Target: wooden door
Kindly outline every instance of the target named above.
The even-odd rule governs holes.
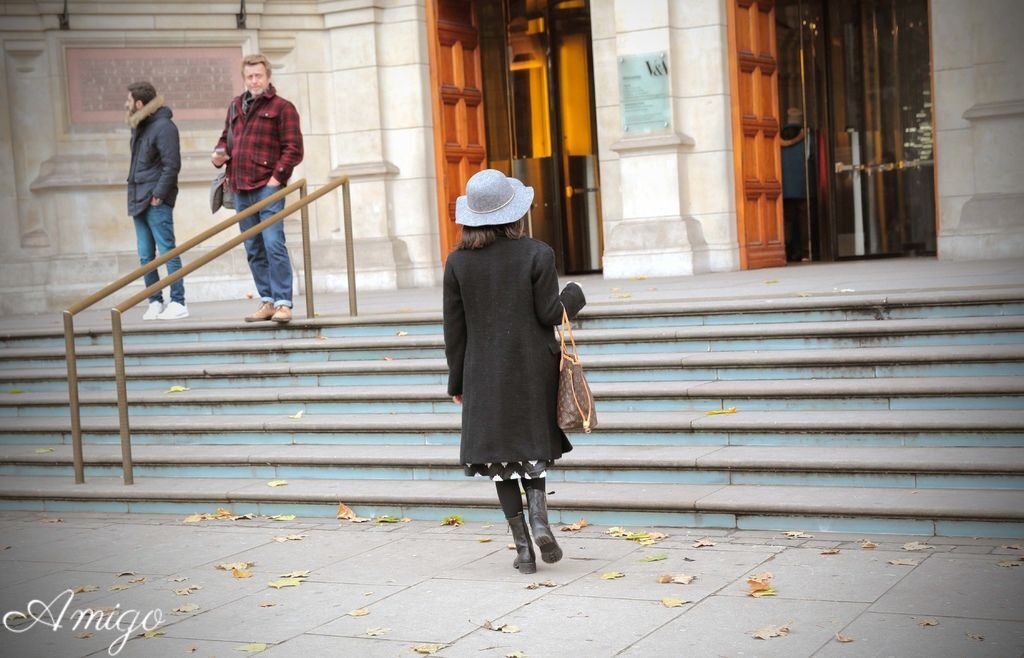
[[[486,166],[484,119],[481,86],[481,67],[476,14],[472,0],[429,0],[427,9],[433,108],[440,246],[442,262],[459,238],[459,227],[455,223],[456,198],[464,192],[466,183],[471,176]]]
[[[729,25],[730,82],[732,101],[737,219],[741,265],[743,270],[786,265],[781,192],[781,174],[774,0],[727,0]]]

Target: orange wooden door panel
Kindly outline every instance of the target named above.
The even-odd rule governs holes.
[[[785,253],[782,212],[776,45],[775,38],[775,12],[773,0],[728,0],[729,19],[730,83],[733,100],[733,125],[738,235],[742,268],[747,269],[785,265]]]
[[[428,7],[428,29],[430,36],[431,72],[440,244],[442,261],[459,238],[459,227],[455,223],[455,204],[469,178],[486,165],[483,101],[480,80],[481,70],[477,23],[472,0],[430,0]]]

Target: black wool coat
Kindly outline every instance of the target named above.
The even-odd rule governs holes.
[[[573,319],[586,302],[582,289],[570,282],[559,295],[554,253],[547,244],[528,238],[512,240],[499,236],[494,243],[481,249],[455,251],[448,256],[444,274],[443,297],[445,350],[449,368],[448,395],[463,395],[461,457],[462,464],[556,459],[573,448],[557,423],[557,390],[560,347],[552,326],[561,324],[563,305]]]

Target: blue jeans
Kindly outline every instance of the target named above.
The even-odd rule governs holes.
[[[141,265],[146,265],[155,259],[157,249],[161,256],[176,247],[173,223],[173,209],[165,204],[156,206],[148,206],[144,212],[134,217],[134,221],[137,239],[137,249]],[[185,305],[183,278],[170,285],[171,301]],[[157,270],[155,269],[143,275],[146,288],[158,282],[160,278]],[[166,262],[168,276],[181,268],[180,257],[176,257]],[[163,291],[160,290],[149,296],[149,302],[163,302]]]
[[[245,241],[248,263],[261,301],[273,303],[275,307],[285,306],[292,307],[292,269],[289,254],[285,242],[284,225],[283,220],[265,229],[254,237]],[[237,192],[235,212],[240,212],[277,191],[281,188],[265,186],[259,189]],[[239,228],[243,232],[254,226],[261,221],[281,211],[284,207],[284,197],[266,207],[258,213],[239,222]]]

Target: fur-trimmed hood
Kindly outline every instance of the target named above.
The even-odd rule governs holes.
[[[159,94],[138,111],[133,114],[126,114],[126,123],[133,129],[137,128],[140,123],[151,116],[164,106],[164,97]],[[166,108],[169,114],[171,108]],[[170,118],[170,113],[167,117]]]

